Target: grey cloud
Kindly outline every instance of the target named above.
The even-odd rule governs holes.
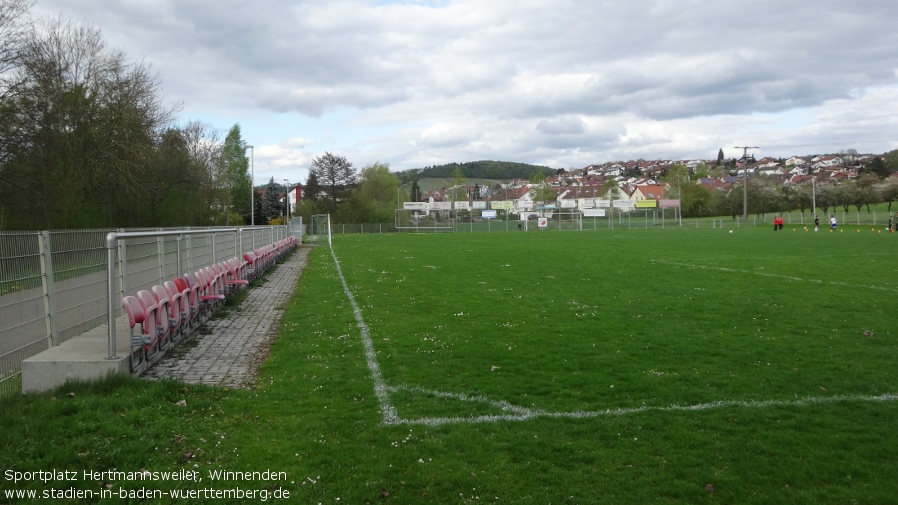
[[[563,116],[561,117],[541,119],[536,126],[536,130],[543,134],[550,135],[573,134],[583,134],[586,130],[586,125],[580,117],[576,116]]]
[[[898,34],[892,25],[898,17],[898,3],[891,0],[821,0],[813,3],[772,0],[737,2],[692,0],[625,2],[610,0],[538,0],[530,2],[463,0],[433,2],[325,1],[160,0],[150,3],[98,0],[41,0],[36,6],[46,13],[64,10],[69,17],[94,23],[113,44],[135,59],[146,58],[163,77],[165,93],[199,110],[248,110],[251,105],[267,112],[317,118],[336,110],[362,110],[368,123],[395,129],[404,123],[465,125],[477,135],[452,129],[425,138],[417,131],[400,142],[383,142],[391,151],[377,157],[383,161],[428,159],[444,156],[448,162],[500,154],[516,161],[530,156],[550,159],[628,149],[618,138],[627,125],[596,131],[597,123],[655,121],[659,128],[675,128],[676,121],[728,115],[777,114],[858,97],[870,88],[898,86]],[[679,149],[660,139],[647,144],[646,149]]]

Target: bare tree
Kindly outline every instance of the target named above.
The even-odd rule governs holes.
[[[0,159],[0,185],[13,182],[14,178],[10,176],[8,164],[20,141],[16,133],[15,123],[6,110],[9,105],[9,101],[18,89],[21,77],[15,70],[21,65],[21,54],[27,40],[28,10],[33,2],[29,0],[0,0],[0,112]]]
[[[220,165],[219,161],[222,151],[222,144],[220,131],[197,120],[191,120],[181,130],[185,140],[188,153],[195,165],[199,169],[198,182],[201,186],[201,193],[209,209],[221,205],[217,182],[219,178],[218,169]]]
[[[348,191],[357,184],[357,174],[351,163],[345,157],[326,152],[325,154],[314,158],[310,170],[310,176],[314,174],[322,191],[326,193],[326,199],[329,212],[336,215],[338,203],[348,195]]]
[[[28,11],[33,3],[33,0],[0,0],[0,100],[4,99],[16,89],[17,81],[13,79],[14,73],[10,72],[21,64],[21,53],[26,42],[28,30]]]
[[[159,182],[153,171],[153,154],[161,134],[172,120],[177,107],[162,107],[159,79],[144,63],[128,63],[122,51],[108,51],[99,30],[58,17],[33,24],[33,29],[20,54],[21,64],[14,69],[19,85],[16,93],[6,105],[11,114],[5,117],[4,133],[17,141],[10,155],[16,162],[9,167],[17,187],[0,188],[3,198],[16,200],[21,218],[28,220],[23,226],[57,227],[112,226],[126,225],[130,216],[137,220],[142,211],[137,197],[145,184]]]
[[[847,169],[851,169],[856,165],[859,158],[859,152],[855,149],[848,149],[846,150],[840,151],[839,155],[842,160],[843,168]]]

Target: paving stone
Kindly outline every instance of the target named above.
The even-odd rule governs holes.
[[[171,351],[143,375],[149,379],[171,378],[187,383],[198,383],[234,387],[252,387],[260,364],[280,324],[283,310],[275,309],[292,296],[307,260],[310,248],[301,245],[289,258],[268,274],[264,285],[251,288],[240,305],[240,310],[232,311],[228,318],[207,322],[202,332],[197,332],[178,343],[182,346],[185,341],[197,341],[187,352]]]

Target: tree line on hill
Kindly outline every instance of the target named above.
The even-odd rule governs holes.
[[[459,175],[464,178],[475,179],[508,180],[519,179],[527,180],[534,173],[541,173],[546,176],[554,174],[558,171],[549,167],[513,162],[486,160],[461,163],[450,163],[396,172],[402,184],[409,184],[418,179],[425,178],[453,178]]]

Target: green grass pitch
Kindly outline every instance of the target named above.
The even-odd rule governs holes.
[[[333,504],[508,503],[520,504],[723,503],[893,503],[898,491],[898,236],[867,228],[832,233],[762,228],[733,230],[622,230],[336,236],[333,250],[315,248],[294,296],[284,303],[283,323],[253,390],[229,390],[164,381],[118,380],[5,401],[0,409],[0,469],[179,470],[285,471],[277,482],[214,483],[210,486],[289,491],[289,503]],[[209,483],[152,484],[193,490]],[[194,499],[188,503],[223,503],[214,499]]]

